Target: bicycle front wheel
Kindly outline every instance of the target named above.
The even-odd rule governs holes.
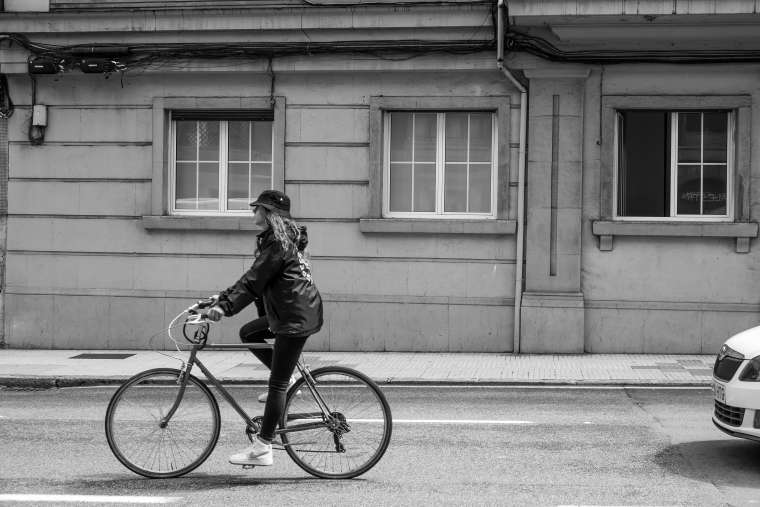
[[[281,438],[287,452],[297,465],[309,473],[320,478],[345,479],[356,477],[371,469],[381,458],[389,445],[392,429],[392,420],[390,408],[383,393],[373,381],[360,372],[347,368],[334,366],[317,369],[310,373],[315,383],[317,394],[313,393],[302,377],[289,390],[284,413],[280,423],[281,430],[292,430],[281,433]],[[318,397],[323,401],[328,415],[324,413]]]
[[[108,406],[105,422],[106,438],[113,453],[120,462],[135,473],[151,478],[167,478],[178,477],[195,469],[209,456],[217,442],[220,430],[220,414],[218,404],[208,387],[194,376],[189,375],[177,409],[169,419],[165,420],[178,398],[181,388],[178,382],[181,370],[161,368],[139,373],[128,380],[115,392]]]

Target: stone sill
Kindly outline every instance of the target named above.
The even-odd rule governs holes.
[[[758,237],[758,222],[671,222],[649,221],[611,221],[597,220],[592,222],[592,231],[594,235],[599,236],[599,250],[604,251],[612,251],[614,236],[669,237],[727,237],[736,239],[736,253],[748,253],[750,249],[750,239]]]
[[[261,230],[254,223],[251,215],[243,217],[209,216],[154,216],[142,216],[142,225],[147,230],[197,230],[256,231]]]
[[[465,220],[443,219],[395,219],[391,218],[375,219],[364,218],[359,220],[359,228],[362,233],[420,234],[462,234],[485,235],[514,235],[516,231],[516,220]]]

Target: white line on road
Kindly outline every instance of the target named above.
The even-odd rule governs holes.
[[[455,425],[520,425],[535,424],[531,421],[517,420],[469,420],[447,419],[393,419],[394,424],[440,424]],[[351,418],[349,422],[364,422],[379,423],[383,421],[380,419],[355,419]]]
[[[96,495],[64,495],[42,494],[0,494],[0,502],[35,502],[39,503],[43,502],[56,503],[96,503],[100,504],[107,503],[157,504],[164,504],[177,502],[182,499],[179,497],[161,497],[139,496],[118,496]]]

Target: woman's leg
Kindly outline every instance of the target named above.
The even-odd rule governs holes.
[[[269,394],[266,402],[262,425],[259,435],[260,439],[270,442],[274,439],[274,433],[275,429],[284,409],[285,401],[288,385],[305,343],[308,337],[298,337],[276,336],[274,345],[271,370],[269,382]]]
[[[241,327],[239,334],[240,338],[243,343],[266,343],[264,340],[274,338],[274,334],[269,329],[267,317],[263,316],[249,322]],[[249,349],[265,366],[271,370],[272,364],[272,349]]]

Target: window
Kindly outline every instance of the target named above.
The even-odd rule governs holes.
[[[388,111],[384,118],[385,140],[383,163],[383,215],[389,217],[469,218],[496,218],[497,165],[496,146],[496,114],[490,111]]]
[[[174,111],[172,115],[170,143],[171,152],[169,173],[171,214],[231,214],[250,211],[249,204],[262,190],[274,188],[273,137],[273,120],[270,113],[233,112],[226,114],[222,112],[210,113]]]
[[[616,159],[616,218],[632,217],[652,219],[713,220],[729,220],[733,218],[732,194],[734,137],[733,130],[733,112],[726,110],[696,110],[670,111],[668,110],[617,110]]]

